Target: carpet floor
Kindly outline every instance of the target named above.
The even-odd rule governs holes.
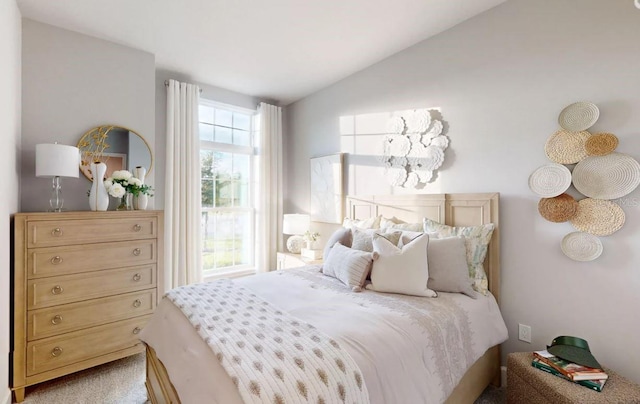
[[[144,404],[148,402],[144,384],[145,378],[145,357],[143,353],[134,356],[116,361],[47,382],[42,383],[27,389],[24,404]],[[503,388],[497,388],[489,386],[480,397],[476,400],[475,404],[503,404],[505,400],[505,392]],[[183,403],[187,404],[202,404],[200,403]]]

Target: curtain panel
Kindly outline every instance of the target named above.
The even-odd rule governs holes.
[[[196,85],[170,80],[167,91],[166,175],[165,190],[165,290],[202,281],[201,249],[201,192],[199,135],[198,131],[199,89]]]

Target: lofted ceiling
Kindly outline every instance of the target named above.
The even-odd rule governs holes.
[[[24,17],[146,51],[155,54],[157,68],[186,74],[193,80],[245,94],[273,100],[286,105],[340,80],[389,56],[434,35],[501,3],[506,0],[195,0],[16,0]]]

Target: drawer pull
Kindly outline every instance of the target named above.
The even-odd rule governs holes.
[[[56,285],[51,289],[51,293],[55,295],[61,294],[64,290],[60,285]]]
[[[59,347],[54,347],[51,352],[51,354],[53,357],[57,357],[61,355],[63,351],[63,349]]]
[[[139,327],[135,327],[132,332],[137,335],[141,330]]]
[[[59,237],[63,235],[63,232],[61,228],[55,228],[51,231],[51,235],[54,237]]]
[[[57,265],[62,263],[63,262],[63,258],[59,256],[54,256],[56,257],[51,258],[50,262],[54,265]]]
[[[56,315],[52,318],[51,322],[52,324],[57,325],[61,323],[63,319],[64,318],[60,315]]]
[[[132,277],[133,281],[137,282],[141,280],[141,275],[139,273],[135,273],[137,274],[134,274],[133,279]]]
[[[138,224],[135,224],[133,227],[134,232],[139,232],[142,228],[142,226]]]
[[[137,299],[133,302],[133,306],[137,308],[141,306],[142,303],[141,302],[139,299]]]
[[[140,248],[135,248],[133,251],[133,255],[135,256],[139,256],[141,253],[141,252]]]

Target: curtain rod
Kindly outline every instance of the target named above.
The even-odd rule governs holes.
[[[166,88],[167,87],[169,86],[169,80],[165,80],[164,83]],[[202,93],[202,88],[199,88],[199,93]]]

